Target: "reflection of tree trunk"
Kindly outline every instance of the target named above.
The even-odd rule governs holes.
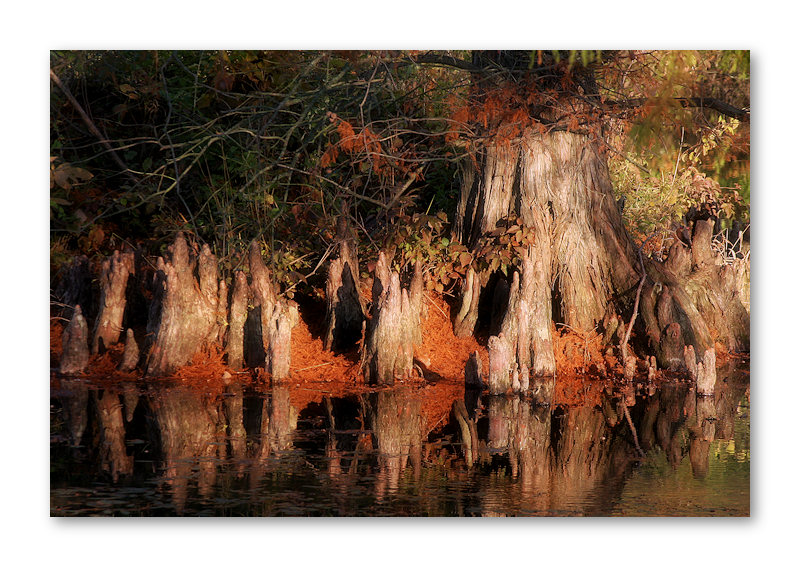
[[[99,444],[101,465],[103,470],[110,473],[114,482],[118,480],[119,474],[128,475],[133,474],[133,457],[126,454],[125,433],[122,412],[122,405],[118,395],[107,390],[102,392],[94,391],[93,398],[99,423],[100,433],[100,440]]]
[[[422,443],[422,426],[421,402],[411,389],[401,389],[397,390],[385,390],[369,395],[369,415],[371,426],[377,445],[381,470],[379,481],[386,482],[389,492],[393,492],[397,489],[401,473],[406,467],[409,456],[413,457],[411,462],[418,462]]]
[[[452,410],[460,429],[462,450],[464,454],[465,460],[468,468],[471,468],[478,455],[478,436],[476,420],[470,418],[467,412],[464,400],[458,399],[454,401]]]
[[[559,440],[555,450],[555,470],[562,481],[554,483],[552,493],[553,500],[551,504],[554,509],[564,509],[571,505],[591,501],[587,497],[603,478],[611,459],[611,441],[612,437],[602,413],[591,407],[567,408],[559,424]]]
[[[139,402],[140,395],[138,387],[136,384],[130,382],[126,382],[121,385],[122,392],[121,392],[123,403],[125,421],[129,423],[132,421],[134,414]]]
[[[228,436],[233,458],[237,460],[246,457],[246,432],[244,426],[243,407],[244,395],[241,385],[237,383],[230,383],[226,388],[226,394],[224,398],[224,410],[228,428]]]
[[[297,427],[298,412],[291,404],[289,391],[288,387],[280,385],[272,388],[270,396],[264,399],[262,408],[260,459],[266,459],[271,453],[286,451],[292,448],[294,433]]]
[[[112,256],[103,262],[100,280],[100,309],[94,327],[92,339],[92,353],[98,353],[102,348],[106,348],[118,342],[122,329],[123,319],[126,303],[126,291],[129,275],[134,274],[134,252],[121,253],[116,249]]]
[[[695,423],[690,429],[689,456],[694,478],[706,478],[709,468],[709,453],[710,445],[715,437],[715,421],[717,416],[713,398],[706,396],[697,396],[696,401]]]
[[[160,434],[160,445],[165,467],[164,477],[171,488],[174,502],[179,511],[183,510],[186,500],[189,480],[195,466],[199,468],[198,487],[201,493],[207,493],[215,480],[216,465],[213,458],[218,456],[217,433],[221,421],[218,408],[210,405],[199,393],[182,388],[152,390],[150,401],[153,415]]]
[[[512,442],[513,451],[517,454],[520,465],[521,499],[523,504],[529,509],[544,510],[549,508],[552,459],[550,443],[551,411],[547,408],[540,407],[532,408],[528,403],[521,403],[519,415],[516,421],[516,427]]]
[[[82,440],[88,421],[88,406],[89,394],[88,385],[82,382],[66,381],[62,381],[58,397],[61,403],[66,423],[70,434],[71,440],[73,446],[78,446]]]

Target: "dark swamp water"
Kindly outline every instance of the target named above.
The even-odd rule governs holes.
[[[657,388],[643,384],[604,387],[583,405],[540,406],[528,398],[480,395],[470,390],[438,395],[432,407],[418,387],[400,386],[347,396],[315,395],[298,404],[298,390],[280,386],[252,388],[231,385],[213,393],[178,384],[120,384],[102,386],[81,380],[60,380],[51,385],[50,436],[50,512],[52,516],[748,516],[750,512],[750,415],[748,371],[731,371],[719,376],[714,397],[698,397],[686,383],[667,384]]]

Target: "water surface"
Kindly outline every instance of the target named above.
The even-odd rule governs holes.
[[[458,388],[396,386],[348,396],[337,396],[285,386],[247,388],[235,385],[211,391],[181,384],[102,384],[66,379],[53,384],[51,395],[51,516],[747,516],[750,512],[749,388],[747,372],[732,372],[719,378],[714,397],[698,397],[689,384],[675,383],[656,388],[641,384],[608,386],[582,404],[544,407],[531,398],[481,395]]]

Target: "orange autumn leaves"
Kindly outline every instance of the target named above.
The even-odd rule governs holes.
[[[403,145],[398,137],[389,137],[390,142],[380,136],[370,127],[366,126],[357,131],[351,123],[332,112],[328,112],[328,119],[336,125],[336,131],[338,135],[338,141],[329,145],[320,158],[319,166],[325,169],[333,166],[342,153],[346,154],[350,163],[354,165],[366,164],[376,174],[380,177],[388,177],[395,172],[406,174],[411,173],[411,167],[409,159],[408,150],[398,152]]]

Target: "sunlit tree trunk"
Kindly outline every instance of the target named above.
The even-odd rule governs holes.
[[[208,245],[204,245],[196,258],[192,256],[185,238],[179,233],[169,249],[169,258],[165,261],[160,261],[157,285],[162,286],[153,305],[148,326],[155,334],[155,339],[148,355],[147,372],[148,376],[168,375],[189,362],[202,345],[208,342],[217,325],[218,291],[218,270],[216,257],[212,254]]]
[[[456,224],[457,236],[475,249],[481,237],[493,232],[511,215],[518,217],[533,235],[533,243],[518,252],[521,257],[521,278],[511,285],[509,309],[505,316],[504,328],[515,327],[512,341],[521,336],[526,344],[518,347],[517,359],[520,366],[526,365],[534,375],[551,375],[556,371],[552,337],[554,320],[581,332],[592,331],[602,319],[609,301],[636,287],[639,275],[636,269],[636,251],[625,231],[614,198],[606,163],[596,144],[584,136],[567,132],[540,133],[529,130],[523,137],[502,147],[496,145],[485,148],[475,159],[466,162]],[[476,309],[475,300],[477,289],[469,289],[471,309]],[[483,273],[479,278],[484,286],[490,279]],[[474,329],[461,329],[464,335]]]
[[[727,347],[740,348],[748,344],[747,313],[737,305],[726,315],[726,305],[736,301],[737,287],[724,270],[717,267],[710,249],[710,235],[703,234],[697,253],[683,254],[693,260],[679,259],[680,249],[670,253],[676,258],[663,263],[642,257],[627,232],[615,200],[605,156],[601,153],[599,143],[582,134],[559,131],[544,133],[530,129],[519,138],[501,145],[498,141],[477,152],[476,160],[465,160],[455,226],[456,237],[478,252],[480,239],[503,230],[508,216],[516,216],[533,236],[533,243],[517,248],[520,266],[510,285],[509,302],[500,331],[516,350],[517,372],[527,368],[532,377],[556,373],[553,351],[554,322],[582,333],[603,331],[601,323],[608,312],[618,313],[625,324],[630,320],[638,285],[646,269],[647,277],[641,291],[643,317],[637,319],[650,340],[647,355],[655,353],[661,366],[668,366],[672,350],[683,368],[683,345],[692,345],[699,361],[713,345],[712,333]],[[468,274],[463,287],[461,305],[454,323],[456,333],[463,336],[474,332],[478,316],[478,299],[494,290],[488,289],[491,273]],[[659,300],[665,305],[658,311],[659,294],[668,289],[668,296]],[[664,338],[671,323],[673,336],[679,329],[679,337]]]

